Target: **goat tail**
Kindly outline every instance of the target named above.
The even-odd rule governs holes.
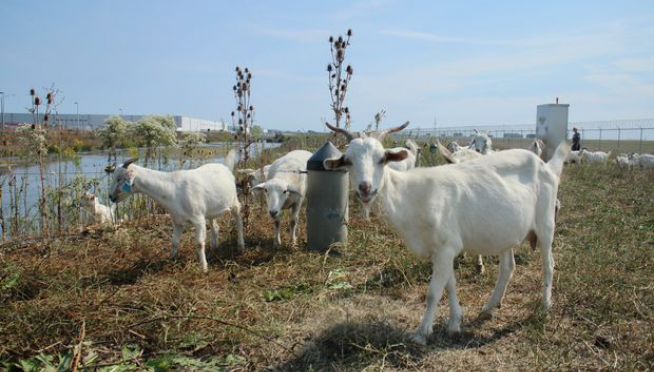
[[[546,163],[555,173],[559,178],[563,170],[563,165],[565,161],[570,150],[569,144],[565,140],[558,145],[555,151],[554,156]]]
[[[224,163],[224,165],[228,167],[230,171],[234,171],[233,170],[239,158],[239,154],[237,149],[231,149],[225,158]]]
[[[407,141],[405,143],[406,147],[416,156],[418,155],[418,146],[413,140],[409,139],[407,139]]]

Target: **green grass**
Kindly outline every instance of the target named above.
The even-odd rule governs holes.
[[[517,268],[503,304],[494,319],[484,322],[475,320],[493,287],[497,272],[497,259],[487,258],[487,274],[476,275],[472,257],[458,261],[458,292],[464,311],[463,336],[450,340],[442,328],[447,314],[446,299],[440,302],[434,333],[426,348],[406,343],[406,334],[417,326],[424,311],[426,287],[431,268],[414,258],[391,231],[379,220],[365,221],[359,217],[359,202],[351,202],[350,244],[329,254],[308,253],[301,247],[272,248],[272,225],[263,208],[254,207],[251,227],[246,236],[247,252],[235,255],[235,239],[230,218],[221,222],[221,245],[209,253],[210,272],[204,275],[198,268],[192,232],[185,232],[178,262],[168,262],[172,231],[166,216],[155,222],[123,226],[116,231],[97,227],[77,236],[41,243],[14,243],[0,247],[0,364],[11,370],[69,369],[81,347],[79,370],[202,370],[426,370],[443,369],[472,370],[595,370],[602,369],[641,370],[654,369],[654,172],[621,172],[613,167],[571,167],[565,170],[559,196],[562,203],[554,246],[556,265],[552,310],[547,314],[540,313],[541,277],[539,253],[524,245],[517,249]],[[300,226],[300,237],[305,235],[305,225]]]

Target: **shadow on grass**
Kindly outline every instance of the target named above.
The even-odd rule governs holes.
[[[481,336],[472,332],[466,331],[454,338],[448,336],[444,325],[440,328],[436,326],[434,333],[430,338],[427,346],[421,346],[408,341],[409,333],[384,321],[365,321],[360,323],[354,322],[337,323],[306,342],[304,349],[292,359],[272,370],[280,371],[315,370],[325,371],[358,370],[370,365],[384,365],[393,369],[412,369],[420,367],[424,358],[431,353],[446,349],[474,349],[490,344],[503,338],[522,328],[521,322],[515,322],[496,330],[488,336]],[[472,322],[469,327],[478,327],[480,322]]]
[[[241,266],[257,266],[265,264],[277,258],[288,256],[303,248],[295,247],[285,244],[280,245],[282,246],[273,247],[271,238],[248,237],[246,240],[246,245],[243,252],[239,252],[237,248],[236,239],[232,238],[220,244],[217,249],[208,248],[206,252],[208,262],[210,267],[217,269],[225,268],[235,263]]]
[[[151,261],[153,260],[141,258],[131,266],[127,268],[117,270],[113,270],[107,273],[106,277],[109,284],[114,286],[129,285],[134,285],[144,274],[151,273],[161,272],[165,267],[172,262],[168,260]]]

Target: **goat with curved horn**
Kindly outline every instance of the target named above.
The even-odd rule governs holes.
[[[327,122],[325,122],[326,126],[331,130],[337,133],[343,134],[347,138],[348,142],[352,141],[353,139],[358,138],[360,137],[359,133],[349,131],[349,130],[342,128],[336,127],[331,125]]]
[[[382,142],[388,134],[398,132],[406,128],[410,123],[410,121],[406,121],[405,123],[399,126],[390,128],[380,131],[378,135],[376,136],[379,141]]]

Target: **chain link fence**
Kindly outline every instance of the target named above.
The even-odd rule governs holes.
[[[581,135],[581,145],[592,151],[611,151],[615,153],[654,153],[654,119],[642,119],[640,120],[629,120],[582,122],[569,123],[568,138],[572,138],[572,128],[578,128]],[[401,138],[411,138],[426,142],[439,138],[441,142],[457,141],[461,145],[467,145],[475,130],[488,132],[493,140],[493,146],[498,149],[517,148],[526,148],[536,138],[536,124],[530,125],[465,126],[459,127],[427,128],[418,128],[404,131],[395,136]]]

